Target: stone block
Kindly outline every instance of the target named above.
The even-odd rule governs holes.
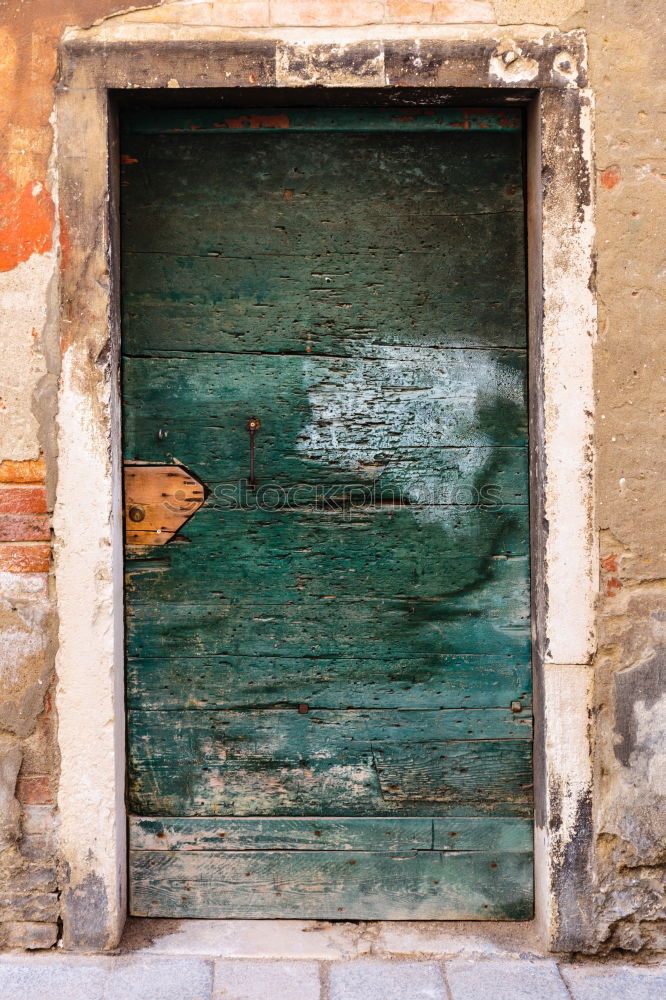
[[[22,761],[22,753],[18,744],[3,750],[0,756],[0,850],[3,850],[15,842],[19,834],[20,806],[15,794],[17,777]]]
[[[422,962],[376,961],[359,961],[354,963],[334,964],[330,970],[330,1000],[446,1000],[446,992],[442,974],[436,963]]]
[[[567,991],[554,961],[532,961],[524,960],[460,960],[447,963],[445,969],[452,1000],[533,1000],[536,996],[552,1000],[568,1000]]]
[[[666,996],[666,967],[644,968],[613,965],[609,963],[603,967],[583,965],[561,965],[560,970],[574,1000],[660,1000]]]
[[[16,921],[18,922],[8,922],[3,925],[5,947],[31,950],[51,948],[56,942],[58,934],[58,926],[56,922]]]
[[[151,959],[143,957],[129,957],[111,960],[109,964],[109,979],[104,992],[104,1000],[210,1000],[213,980],[213,967],[211,962],[195,958],[172,958]]]
[[[0,997],[7,1000],[34,1000],[40,996],[50,1000],[107,1000],[104,989],[106,976],[102,963],[93,960],[74,963],[70,960],[57,959],[44,961],[36,957],[25,961],[17,961],[10,959],[0,959]]]
[[[69,954],[54,954],[23,961],[10,956],[0,960],[0,997],[4,1000],[33,1000],[37,997],[44,997],[50,1000],[211,1000],[212,982],[212,963],[200,959],[188,958],[173,959],[169,958],[149,959],[142,957],[126,957],[81,959]]]
[[[335,923],[292,920],[153,920],[129,920],[125,933],[125,941],[130,948],[154,955],[215,955],[218,959],[239,960],[321,961],[350,960],[368,952],[370,948],[370,938],[364,934],[363,925],[340,922]]]
[[[213,996],[213,1000],[266,1000],[269,996],[289,1000],[320,1000],[321,994],[319,965],[311,962],[285,961],[264,962],[242,961],[221,961],[216,963]]]

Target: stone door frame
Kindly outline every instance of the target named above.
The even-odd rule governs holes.
[[[58,798],[64,946],[96,952],[117,946],[127,913],[125,774],[122,499],[119,367],[117,106],[119,92],[179,97],[184,89],[200,94],[236,90],[235,100],[260,106],[286,94],[289,100],[361,102],[385,99],[403,102],[525,107],[527,117],[527,219],[530,374],[530,440],[535,716],[535,918],[544,948],[574,951],[586,933],[577,897],[587,884],[591,846],[591,658],[595,647],[596,535],[593,522],[592,349],[596,326],[593,243],[592,98],[587,88],[585,39],[581,32],[560,34],[541,29],[514,39],[466,28],[464,40],[445,29],[424,28],[419,38],[405,38],[401,28],[322,30],[274,32],[153,27],[111,21],[89,30],[69,29],[62,40],[56,105],[57,171],[60,215],[62,366],[58,418],[58,474],[55,519],[55,573],[59,628],[57,705],[61,770]]]

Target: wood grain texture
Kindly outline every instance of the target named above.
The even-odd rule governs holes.
[[[460,708],[502,708],[518,700],[527,711],[531,704],[531,665],[528,659],[502,653],[494,657],[479,655],[437,655],[404,659],[376,660],[367,655],[349,658],[262,656],[217,656],[129,657],[127,663],[127,696],[130,707],[165,710],[201,708],[285,707],[308,703],[313,709],[348,707],[419,709]]]
[[[332,109],[270,114],[231,111],[131,113],[123,138],[123,403],[125,459],[151,463],[181,462],[211,490],[203,507],[174,540],[160,550],[126,551],[127,677],[132,912],[155,916],[292,916],[334,919],[529,918],[532,906],[531,844],[532,773],[524,243],[521,116],[449,109],[431,114]],[[259,489],[249,489],[248,416],[261,418],[253,452]]]
[[[283,603],[315,597],[436,599],[450,594],[456,611],[496,607],[506,600],[529,604],[529,578],[526,554],[527,508],[486,515],[481,512],[454,512],[450,518],[416,508],[377,509],[369,508],[347,512],[307,511],[200,512],[182,533],[184,541],[156,559],[140,561],[141,552],[128,565],[128,588],[135,602],[174,600],[169,577],[171,573],[187,585],[187,602],[208,604],[220,598],[234,601],[244,594],[261,593],[263,603]],[[469,555],[460,554],[463,546],[473,549]],[[485,594],[484,581],[493,584]]]
[[[385,852],[323,851],[161,852],[139,851],[130,853],[131,910],[136,916],[248,918],[261,913],[265,918],[336,919],[386,920],[388,900],[392,919],[529,919],[532,915],[532,861],[530,853],[413,851],[396,854]]]
[[[530,651],[529,611],[521,594],[500,607],[469,607],[479,595],[463,595],[440,600],[381,599],[349,600],[335,595],[277,604],[247,600],[246,604],[221,598],[215,604],[133,604],[127,621],[127,649],[130,656],[171,656],[186,653],[247,656],[338,657],[367,655],[374,660],[461,653],[482,655],[510,653],[528,659]]]
[[[394,851],[414,850],[527,852],[532,849],[533,832],[531,820],[514,817],[453,817],[449,818],[403,817],[340,818],[336,817],[242,818],[174,817],[131,817],[129,827],[130,851],[254,851],[258,850],[377,851]]]
[[[372,356],[383,346],[522,346],[525,342],[525,312],[522,187],[519,133],[491,138],[487,135],[404,136],[388,133],[369,142],[365,136],[297,136],[132,136],[132,162],[124,168],[124,348],[129,354],[178,349],[351,354],[363,352]],[[163,212],[164,191],[169,195],[170,212]]]
[[[529,815],[531,799],[531,729],[529,717],[503,710],[421,711],[314,711],[304,715],[295,710],[248,710],[242,711],[129,712],[130,763],[129,790],[132,812],[153,815],[392,815],[409,815],[486,814]]]
[[[162,546],[173,539],[175,534],[189,518],[193,516],[203,503],[207,492],[206,488],[183,467],[171,465],[142,465],[126,463],[124,469],[125,540],[128,546]]]

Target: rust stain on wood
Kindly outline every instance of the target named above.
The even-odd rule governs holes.
[[[280,114],[256,114],[242,115],[236,118],[228,118],[219,123],[213,123],[218,127],[233,129],[248,129],[273,128],[284,129],[289,128],[290,122],[287,114],[282,113]]]

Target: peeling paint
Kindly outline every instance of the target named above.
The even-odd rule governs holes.
[[[233,118],[227,118],[219,123],[215,123],[216,127],[225,127],[231,129],[254,129],[263,128],[288,129],[290,124],[289,118],[287,114],[255,114]]]

